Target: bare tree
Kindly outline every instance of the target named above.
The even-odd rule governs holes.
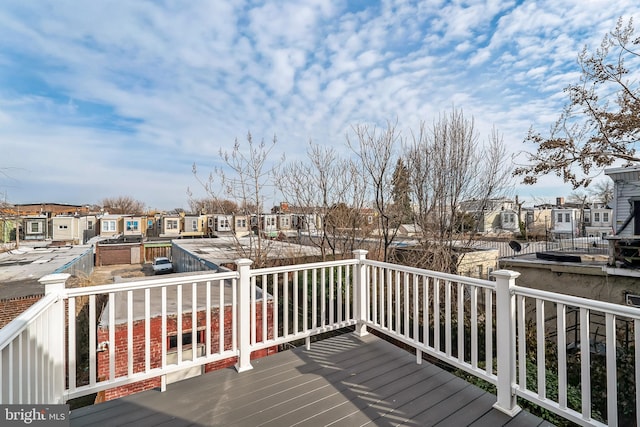
[[[354,140],[347,135],[347,144],[356,155],[361,165],[364,176],[369,185],[369,194],[373,194],[373,201],[381,237],[381,253],[384,261],[388,261],[389,249],[397,233],[399,224],[398,211],[393,208],[393,178],[394,166],[397,160],[396,149],[400,142],[400,135],[396,128],[397,123],[388,122],[385,129],[379,129],[365,125],[358,125],[353,128]]]
[[[429,130],[423,121],[418,132],[412,134],[412,142],[405,148],[408,168],[411,174],[410,180],[416,205],[416,223],[422,230],[424,236],[421,242],[422,254],[417,263],[421,266],[441,271],[456,273],[458,261],[455,246],[461,242],[468,244],[473,238],[471,234],[466,234],[464,224],[467,220],[460,210],[462,202],[472,202],[476,209],[482,211],[487,207],[489,201],[503,195],[507,190],[511,172],[510,167],[505,161],[507,157],[504,141],[494,128],[487,144],[480,144],[475,129],[473,119],[467,119],[461,110],[454,110],[449,114],[441,116]]]
[[[127,214],[140,215],[145,212],[145,204],[143,201],[137,200],[130,196],[119,196],[113,197],[104,198],[101,203],[103,208],[110,213],[115,214]]]
[[[242,256],[253,260],[256,266],[264,266],[267,260],[269,245],[260,231],[262,223],[261,216],[264,212],[264,200],[266,188],[273,186],[270,180],[281,161],[270,164],[272,157],[271,153],[277,142],[275,135],[270,145],[263,140],[258,143],[254,142],[252,135],[248,133],[245,147],[236,138],[232,151],[220,150],[220,155],[227,168],[216,168],[205,180],[199,177],[196,164],[193,165],[193,173],[197,180],[211,198],[218,198],[220,192],[237,203],[244,214],[249,215],[257,221],[257,232],[249,235],[249,241],[247,245],[241,244],[236,245]]]
[[[640,137],[640,86],[635,72],[631,73],[628,64],[637,67],[640,56],[640,37],[634,37],[634,30],[631,19],[625,24],[621,17],[614,30],[605,36],[599,48],[591,54],[585,47],[577,58],[582,71],[579,83],[564,88],[569,100],[556,123],[552,126],[549,136],[543,136],[531,128],[525,141],[538,145],[537,152],[528,154],[529,164],[515,169],[514,174],[522,176],[524,183],[534,184],[540,175],[555,173],[576,188],[589,185],[593,178],[592,169],[596,169],[595,174],[600,173],[602,168],[620,160],[628,163],[639,162],[640,158],[636,153],[636,146]],[[581,178],[578,173],[586,175]]]
[[[189,190],[188,189],[189,199],[189,205],[192,213],[196,213],[203,212],[213,214],[232,214],[239,213],[240,209],[237,203],[231,200],[215,198],[206,198],[196,199],[192,198]]]
[[[610,178],[606,178],[593,184],[589,189],[589,193],[599,202],[603,203],[606,205],[613,200],[614,196],[614,188],[612,180]]]
[[[320,229],[315,231],[315,224],[303,220],[298,222],[300,232],[304,234],[304,241],[320,249],[324,260],[329,252],[334,256],[348,252],[353,249],[358,229],[354,217],[359,214],[359,207],[362,206],[363,192],[358,190],[359,176],[350,162],[340,157],[334,148],[315,144],[310,140],[307,151],[307,162],[291,162],[283,166],[278,172],[275,180],[280,190],[300,215],[309,214],[316,215],[321,219],[319,223]]]

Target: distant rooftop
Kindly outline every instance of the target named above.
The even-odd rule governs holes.
[[[91,246],[77,246],[47,247],[47,242],[26,242],[18,248],[8,252],[0,253],[0,299],[16,298],[44,293],[44,286],[37,281],[41,278],[52,273],[57,269],[62,267],[88,250]]]
[[[244,237],[237,239],[230,237],[220,237],[218,238],[196,239],[185,239],[173,240],[172,243],[201,259],[211,262],[217,265],[233,263],[236,259],[245,258],[249,254],[250,242],[249,237]],[[295,257],[301,257],[320,256],[321,253],[318,247],[300,245],[284,241],[263,239],[261,243],[264,251],[267,255],[267,259],[283,259]],[[252,242],[255,248],[256,241]]]

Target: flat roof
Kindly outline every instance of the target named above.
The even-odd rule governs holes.
[[[91,246],[82,245],[57,247],[47,247],[49,241],[29,242],[21,243],[19,248],[0,254],[0,299],[8,299],[43,294],[44,286],[37,281],[41,278],[53,273],[57,270],[89,250]]]
[[[232,263],[238,259],[243,258],[247,258],[250,253],[251,244],[255,248],[256,244],[255,237],[252,243],[249,237],[234,238],[225,236],[217,238],[185,239],[172,240],[172,243],[200,259],[211,262],[217,265]],[[322,256],[319,247],[302,245],[285,241],[267,239],[263,238],[261,242],[262,248],[268,259],[279,259],[294,258],[316,256]]]

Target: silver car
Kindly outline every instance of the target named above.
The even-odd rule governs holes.
[[[167,273],[173,272],[173,268],[172,263],[170,259],[166,257],[158,257],[153,260],[152,266],[154,274],[158,274]]]

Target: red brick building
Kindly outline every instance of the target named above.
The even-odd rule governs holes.
[[[109,347],[114,345],[115,363],[115,377],[127,376],[129,363],[128,353],[128,325],[127,320],[116,314],[115,343],[109,342],[108,306],[102,314],[103,320],[99,326],[97,336],[98,343],[107,343],[97,357],[98,368],[97,372],[99,381],[109,378]],[[136,318],[132,323],[133,327],[133,373],[145,372],[145,319]],[[111,400],[142,391],[161,387],[161,376],[145,380],[107,390],[97,398],[101,401]],[[150,325],[150,369],[161,367],[162,361],[162,317],[151,312]],[[215,370],[232,366],[237,362],[237,356],[194,368],[188,368],[177,373],[167,380],[168,383]],[[167,365],[177,362],[177,345],[178,317],[175,310],[171,314],[167,313]],[[182,360],[192,360],[192,312],[182,311]],[[196,330],[196,347],[198,356],[205,355],[206,331],[206,310],[201,308],[200,300],[198,306]],[[218,306],[211,308],[210,322],[211,354],[219,353],[220,319]],[[223,330],[224,338],[224,350],[232,350],[232,305],[225,301]],[[262,340],[262,300],[256,302],[257,341]],[[267,300],[267,310],[268,338],[273,338],[273,300]],[[277,347],[272,347],[252,353],[252,359],[262,357],[277,352]],[[124,298],[116,298],[116,304],[124,307],[125,313],[127,304]],[[185,308],[191,304],[190,299],[183,299]],[[174,301],[167,300],[167,306],[171,307]],[[139,312],[140,307],[136,307],[133,312]]]
[[[2,328],[26,310],[32,305],[43,297],[42,293],[41,295],[33,295],[10,298],[0,300],[0,329]]]

